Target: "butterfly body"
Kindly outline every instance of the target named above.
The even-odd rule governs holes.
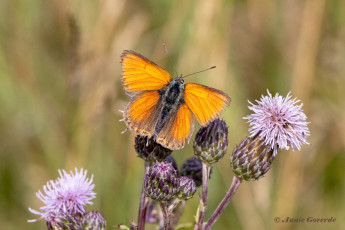
[[[124,112],[124,120],[129,130],[139,135],[151,137],[154,137],[156,141],[165,147],[173,150],[183,148],[186,139],[189,140],[194,130],[194,117],[203,126],[219,117],[224,105],[229,105],[231,101],[230,97],[221,91],[206,86],[193,83],[189,83],[185,84],[182,77],[172,78],[168,72],[143,56],[132,51],[124,51],[121,57],[121,61],[123,72],[122,77],[122,81],[125,91],[131,95],[131,99]]]
[[[162,129],[168,120],[169,117],[176,112],[180,105],[184,103],[184,82],[182,78],[176,78],[176,79],[170,82],[168,86],[164,87],[161,91],[160,89],[159,92],[161,96],[161,103],[163,103],[162,110],[160,113],[160,116],[155,127],[155,135],[157,135]]]

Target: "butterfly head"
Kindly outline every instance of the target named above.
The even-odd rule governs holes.
[[[173,79],[165,89],[164,89],[167,93],[167,97],[170,98],[175,101],[177,97],[180,97],[181,92],[183,95],[184,87],[184,81],[182,77],[178,77],[174,79]]]
[[[182,75],[181,76],[174,79],[173,82],[181,84],[184,84],[184,81]]]

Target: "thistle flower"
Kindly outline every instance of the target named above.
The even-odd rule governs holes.
[[[290,91],[285,98],[279,95],[278,93],[273,97],[267,89],[268,96],[262,96],[260,101],[255,101],[259,104],[255,105],[250,102],[249,109],[255,112],[243,119],[247,119],[251,127],[250,128],[251,138],[258,134],[265,144],[270,146],[274,151],[274,155],[276,155],[278,148],[287,150],[291,147],[293,150],[297,148],[299,151],[302,144],[310,144],[306,141],[306,137],[310,135],[307,125],[306,118],[307,118],[302,109],[303,104],[295,105],[301,101],[295,99],[291,99]]]
[[[74,174],[71,170],[69,174],[64,170],[59,170],[60,177],[54,181],[50,180],[43,188],[44,194],[40,191],[37,192],[36,195],[46,206],[41,207],[39,211],[29,208],[29,211],[37,215],[41,216],[40,218],[27,221],[32,222],[42,219],[49,221],[57,215],[62,213],[66,213],[74,216],[85,213],[84,205],[88,204],[92,204],[91,200],[95,197],[96,193],[92,191],[94,187],[93,180],[93,174],[90,179],[86,177],[88,171],[81,169],[79,173],[76,167]]]
[[[285,98],[277,94],[273,97],[267,90],[269,96],[262,96],[261,101],[257,101],[257,106],[250,102],[251,106],[248,108],[255,112],[245,117],[251,125],[250,130],[251,136],[244,139],[234,150],[231,157],[231,166],[235,174],[240,178],[247,180],[256,180],[263,176],[269,169],[277,153],[278,148],[284,149],[295,148],[299,150],[301,145],[307,143],[306,138],[310,133],[307,127],[306,116],[301,109],[303,104],[295,105],[299,102],[296,98],[292,100],[289,92]]]
[[[67,213],[56,213],[55,215],[51,217],[49,221],[46,222],[48,230],[58,230],[62,229],[67,230],[78,230],[82,229],[82,226],[79,217],[71,215]]]
[[[257,180],[262,176],[267,173],[275,157],[273,153],[273,149],[269,146],[265,145],[263,141],[260,138],[258,134],[254,137],[247,137],[234,149],[230,159],[231,159],[230,164],[233,170],[237,177],[249,181]]]
[[[102,230],[106,229],[106,221],[101,213],[93,211],[91,212],[89,212],[83,215],[82,222],[82,229],[85,230],[94,230],[92,229]]]
[[[209,125],[200,129],[197,133],[195,137],[194,144],[193,142],[194,153],[197,157],[203,161],[207,162],[210,164],[217,162],[222,159],[226,152],[228,145],[228,128],[226,124],[223,120],[215,119],[217,120],[212,121]]]
[[[173,199],[179,190],[179,180],[177,172],[174,168],[171,163],[163,162],[158,162],[151,167],[146,171],[144,182],[145,192],[151,199],[161,201],[169,201]]]
[[[180,183],[179,184],[179,188],[178,197],[181,199],[186,200],[192,198],[196,191],[196,185],[193,179],[190,178],[185,176],[183,176],[179,178]]]
[[[135,149],[138,154],[138,156],[147,162],[163,161],[165,158],[171,154],[172,150],[168,149],[157,143],[153,140],[153,137],[149,138],[145,136],[143,136],[137,135],[135,139],[135,146],[134,144]]]

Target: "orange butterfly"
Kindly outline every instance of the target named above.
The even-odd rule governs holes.
[[[151,137],[155,138],[156,142],[167,148],[174,150],[183,148],[185,144],[185,138],[189,141],[194,130],[194,116],[201,126],[205,126],[220,116],[224,105],[230,105],[231,99],[228,95],[219,90],[202,85],[193,83],[184,84],[183,77],[178,77],[173,79],[167,71],[138,53],[126,50],[121,54],[122,74],[122,81],[124,89],[131,96],[131,100],[124,110],[123,117],[128,129],[139,135]]]

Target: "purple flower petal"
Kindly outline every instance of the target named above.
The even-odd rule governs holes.
[[[291,99],[290,91],[285,98],[277,93],[273,98],[267,89],[268,96],[262,96],[260,101],[256,100],[257,104],[254,104],[249,101],[249,109],[254,112],[243,119],[247,119],[250,125],[249,131],[250,131],[252,137],[258,134],[266,145],[270,145],[273,150],[275,155],[277,154],[277,149],[279,148],[287,150],[291,147],[293,150],[296,149],[300,150],[301,144],[310,144],[306,141],[306,137],[310,135],[307,125],[310,122],[306,122],[306,116],[303,112],[302,108],[303,104],[295,105],[301,101],[295,99]]]
[[[50,180],[43,188],[43,193],[39,190],[36,195],[46,206],[41,207],[39,211],[29,208],[29,211],[37,215],[42,215],[37,219],[27,221],[32,222],[42,219],[49,221],[52,216],[56,213],[62,212],[74,215],[74,214],[81,213],[81,214],[85,213],[84,205],[88,204],[92,204],[91,200],[96,197],[96,193],[93,190],[95,186],[93,183],[93,175],[89,178],[87,178],[87,170],[81,169],[79,173],[76,167],[74,174],[71,170],[69,174],[64,170],[59,170],[60,177],[55,180],[56,181]]]

